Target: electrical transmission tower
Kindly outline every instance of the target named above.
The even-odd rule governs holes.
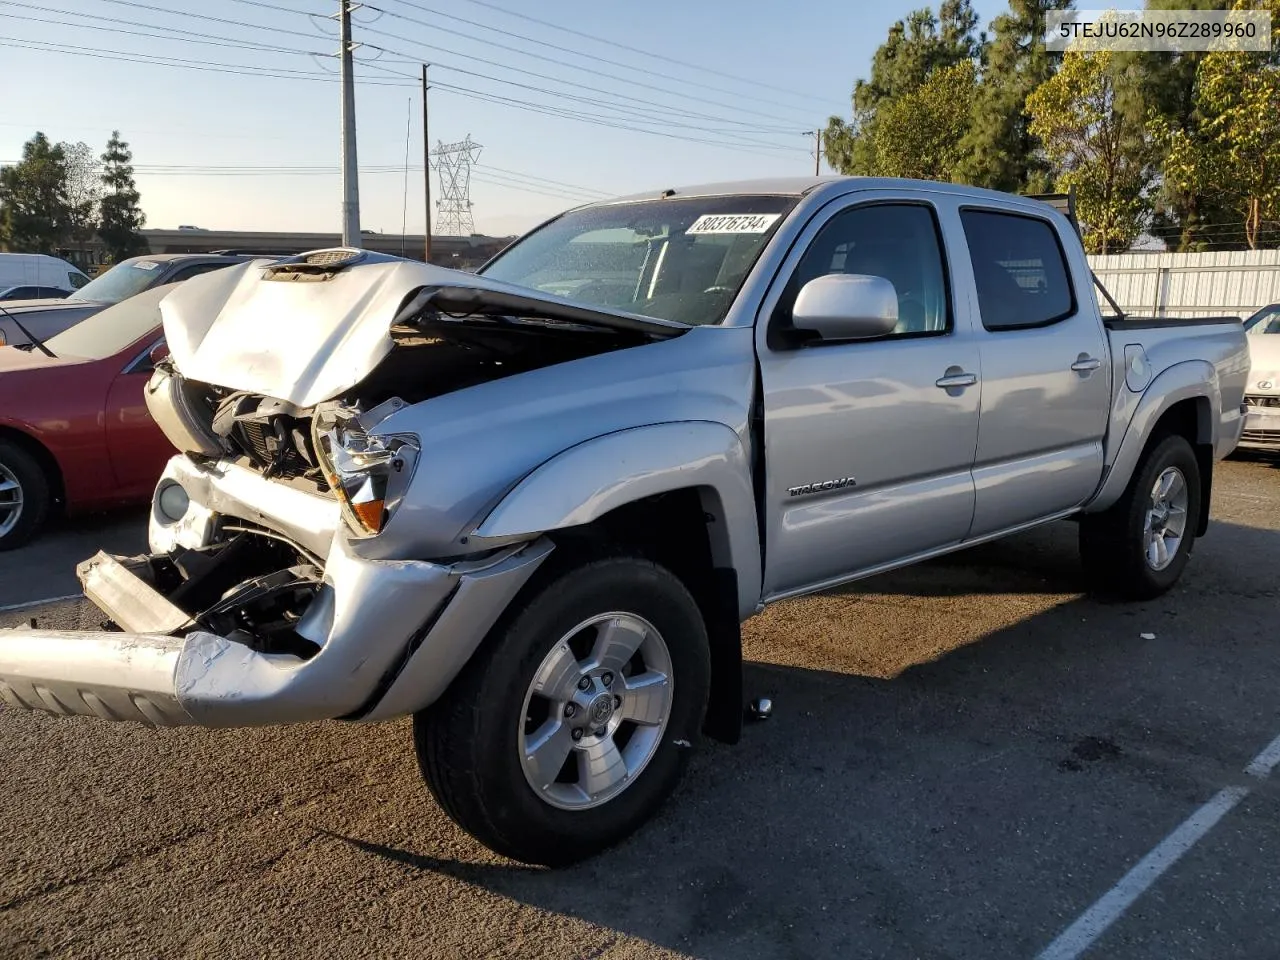
[[[434,230],[437,235],[468,236],[474,232],[474,223],[471,211],[472,205],[469,194],[470,188],[471,165],[478,160],[483,145],[474,142],[469,135],[464,140],[452,143],[437,142],[437,147],[429,153],[429,162],[439,173],[440,196],[437,202],[438,215]]]

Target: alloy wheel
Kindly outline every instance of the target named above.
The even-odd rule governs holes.
[[[1178,467],[1169,466],[1157,476],[1151,491],[1151,502],[1146,513],[1144,523],[1145,559],[1150,568],[1157,571],[1167,568],[1175,559],[1182,544],[1186,531],[1189,496],[1187,484],[1182,472]]]
[[[597,615],[575,626],[555,643],[536,671],[525,695],[518,745],[523,773],[534,792],[550,805],[567,810],[585,810],[610,801],[630,785],[656,753],[670,716],[673,694],[672,660],[664,639],[653,625],[633,613],[613,612]]]

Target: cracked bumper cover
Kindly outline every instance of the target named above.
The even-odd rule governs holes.
[[[140,564],[102,554],[78,568],[87,593],[126,632],[87,632],[26,629],[0,630],[0,699],[10,707],[162,725],[251,726],[333,719],[382,720],[414,712],[434,702],[462,668],[505,607],[553,548],[545,537],[480,559],[453,563],[366,560],[351,553],[343,536],[335,535],[328,552],[323,583],[296,630],[320,647],[311,658],[262,653],[189,624],[173,629],[182,612],[134,572]]]

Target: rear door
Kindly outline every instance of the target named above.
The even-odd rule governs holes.
[[[961,541],[968,531],[975,502],[971,469],[978,429],[979,355],[968,309],[953,298],[945,249],[962,237],[946,237],[930,194],[894,191],[893,199],[878,200],[870,191],[831,204],[806,227],[765,301],[756,336],[764,404],[766,561],[765,593],[768,598],[800,592]],[[790,335],[790,309],[803,284],[821,275],[838,272],[884,276],[894,284],[899,304],[899,326],[892,334],[875,340],[796,342]]]
[[[982,366],[982,405],[974,470],[976,501],[971,537],[981,537],[1069,510],[1083,503],[1094,491],[1101,477],[1111,392],[1106,332],[1092,294],[1083,301],[1075,291],[1092,289],[1086,282],[1073,283],[1073,274],[1088,274],[1083,255],[1071,263],[1053,222],[1018,209],[963,206],[959,213],[969,255],[978,320],[977,338]]]

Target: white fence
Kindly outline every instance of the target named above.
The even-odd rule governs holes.
[[[1132,253],[1088,257],[1094,272],[1125,312],[1144,316],[1181,317],[1236,315],[1244,318],[1267,304],[1280,302],[1280,250],[1200,253]]]

